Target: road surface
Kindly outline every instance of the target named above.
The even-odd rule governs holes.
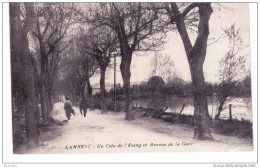
[[[85,118],[81,115],[77,107],[73,107],[77,116],[72,116],[70,120],[62,125],[48,132],[41,133],[40,141],[40,147],[30,151],[21,151],[21,153],[29,153],[46,154],[57,153],[95,153],[118,152],[189,152],[195,151],[202,152],[208,151],[212,152],[221,151],[248,151],[253,150],[253,145],[246,140],[237,138],[213,134],[215,141],[200,141],[192,139],[193,133],[193,129],[183,125],[174,125],[157,119],[147,118],[141,118],[131,121],[124,120],[124,114],[109,112],[106,114],[101,114],[100,110],[88,111],[87,115]],[[63,103],[56,103],[53,112],[53,117],[58,120],[63,121],[67,119],[63,108]]]

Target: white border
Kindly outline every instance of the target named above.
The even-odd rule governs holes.
[[[256,162],[257,158],[256,151],[256,136],[254,138],[254,144],[255,144],[253,152],[230,152],[222,153],[224,152],[193,153],[139,153],[117,154],[116,153],[110,154],[99,154],[59,155],[54,154],[48,155],[16,155],[12,154],[12,143],[11,110],[11,97],[10,60],[9,21],[8,4],[4,4],[3,30],[4,28],[3,39],[4,42],[3,47],[4,52],[3,53],[3,92],[4,98],[3,102],[4,108],[2,112],[3,114],[3,123],[4,127],[3,134],[3,141],[4,145],[3,150],[4,154],[3,157],[3,161],[11,163],[18,162],[42,163],[47,162],[59,162],[63,163],[70,162],[92,162],[101,163],[108,162],[112,163],[119,162],[148,162],[152,163],[157,162],[187,162],[185,163],[194,162],[241,162],[245,163],[252,162]],[[257,79],[256,80],[257,71],[257,4],[250,4],[250,18],[251,58],[252,68],[253,108],[253,112],[254,134],[257,135],[256,128],[257,120],[256,115],[257,111],[256,107],[257,103],[257,96],[256,87]],[[2,115],[1,118],[2,121]]]

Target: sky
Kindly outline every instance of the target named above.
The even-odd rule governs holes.
[[[246,66],[247,69],[250,69],[250,42],[249,7],[247,3],[221,3],[222,8],[219,10],[219,4],[212,4],[213,10],[209,23],[210,29],[209,39],[208,44],[214,41],[223,34],[223,29],[231,26],[235,22],[236,28],[240,29],[240,31],[243,41],[243,45],[248,47],[245,47],[241,54],[245,55],[247,59]],[[167,35],[167,42],[159,53],[164,55],[165,54],[170,55],[175,64],[174,70],[179,77],[187,81],[191,80],[190,76],[189,67],[184,48],[183,44],[181,40],[180,36],[177,31],[175,32],[169,32]],[[213,44],[208,46],[206,58],[204,64],[204,73],[205,81],[210,82],[218,82],[218,78],[216,77],[216,73],[219,65],[218,61],[222,58],[228,50],[229,43],[227,38],[221,37],[217,42]],[[149,74],[151,70],[151,61],[155,54],[148,54],[145,56],[138,56],[134,53],[131,66],[131,82],[134,83],[134,82],[147,81],[149,78]],[[108,83],[114,83],[113,73],[113,69],[108,71],[106,81]],[[118,65],[116,76],[116,83],[122,83],[122,79],[120,71]],[[99,75],[92,79],[93,85],[99,82]],[[194,42],[196,38],[196,34],[189,34],[192,42]],[[120,58],[117,58],[117,63],[120,63]]]

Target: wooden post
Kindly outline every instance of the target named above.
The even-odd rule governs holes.
[[[233,105],[229,104],[229,113],[230,121],[232,121],[232,106]]]
[[[180,112],[180,114],[181,114],[185,106],[185,105],[184,103]]]
[[[165,112],[168,108],[169,107],[165,107],[165,109],[163,111],[158,114],[155,114],[151,117],[154,118],[160,118]]]
[[[116,112],[116,55],[114,55],[114,112]]]

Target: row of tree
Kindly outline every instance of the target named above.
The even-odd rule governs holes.
[[[131,75],[130,69],[133,55],[156,51],[165,43],[166,33],[170,31],[178,31],[182,39],[190,69],[195,110],[194,115],[195,124],[194,139],[212,139],[209,127],[209,117],[207,103],[207,90],[203,74],[203,64],[205,59],[209,32],[209,20],[213,10],[210,3],[10,3],[11,47],[12,71],[12,91],[17,100],[19,112],[25,113],[27,138],[35,143],[28,143],[37,145],[39,115],[36,98],[40,97],[41,110],[44,121],[50,118],[53,105],[53,96],[61,94],[69,95],[79,102],[87,101],[93,106],[93,98],[90,78],[96,74],[100,74],[101,112],[106,114],[105,83],[105,77],[107,69],[110,65],[112,57],[121,57],[120,67],[123,83],[125,104],[126,120],[134,119],[132,108],[132,96],[130,79]],[[194,44],[192,44],[188,33],[190,29],[197,31],[197,36]],[[156,66],[164,66],[155,61]],[[154,69],[153,74],[157,74],[158,70]],[[234,56],[235,51],[229,53]],[[170,67],[165,73],[171,70]],[[169,61],[173,67],[173,62]]]
[[[126,119],[129,120],[133,119],[131,103],[130,67],[133,53],[137,51],[147,51],[156,50],[156,47],[160,46],[165,36],[163,31],[173,31],[177,29],[182,39],[190,67],[193,87],[195,112],[195,129],[194,138],[201,139],[212,139],[209,129],[209,118],[207,106],[207,101],[202,66],[206,55],[207,41],[209,30],[208,21],[213,10],[210,3],[199,3],[185,4],[167,3],[157,4],[135,3],[109,3],[105,4],[100,4],[89,7],[91,17],[87,20],[96,25],[96,27],[106,26],[113,30],[116,34],[120,48],[121,62],[120,68],[124,84],[125,103]],[[193,25],[197,25],[198,36],[194,45],[192,45],[186,28]],[[166,29],[169,25],[170,29]],[[198,11],[193,9],[198,8]],[[95,9],[95,14],[92,13]]]
[[[152,76],[147,82],[143,82],[138,85],[132,85],[131,90],[132,95],[134,99],[152,99],[156,98],[161,99],[161,98],[165,99],[173,97],[192,97],[193,93],[192,92],[192,87],[193,87],[191,82],[187,82],[177,77],[173,82],[172,80],[165,83],[162,77],[156,76]],[[205,83],[206,87],[207,95],[213,101],[212,103],[216,105],[217,109],[217,113],[216,114],[215,119],[219,119],[220,114],[224,109],[225,105],[238,98],[242,98],[251,97],[251,77],[247,74],[242,81],[231,81],[233,82],[228,84],[226,83]],[[116,87],[116,96],[117,100],[121,100],[124,96],[124,90],[119,83]],[[114,88],[112,88],[106,93],[106,97],[111,99],[115,96]],[[94,97],[100,97],[100,93],[96,93]]]
[[[29,47],[29,41],[27,37],[30,30],[32,26],[35,13],[33,9],[33,4],[24,4],[24,8],[22,8],[26,11],[26,15],[22,21],[21,16],[21,7],[20,3],[11,3],[10,6],[10,23],[11,47],[11,59],[12,67],[11,65],[12,79],[12,91],[17,93],[16,95],[16,99],[18,111],[25,114],[25,121],[27,137],[29,147],[33,147],[38,146],[38,132],[39,134],[38,125],[38,109],[35,91],[34,68],[32,64],[30,52]],[[13,141],[15,145],[15,139],[13,138]],[[13,137],[14,137],[14,129],[13,131]]]
[[[104,53],[99,47],[104,46],[109,52],[113,49],[108,49],[111,42],[115,42],[116,49],[110,55],[116,54],[121,57],[120,69],[122,76],[124,85],[125,103],[126,120],[134,119],[132,109],[131,86],[130,81],[131,73],[130,69],[133,54],[137,52],[146,52],[158,50],[158,46],[161,46],[164,42],[167,31],[178,31],[182,39],[190,66],[193,87],[195,112],[195,131],[194,138],[201,139],[211,139],[208,123],[209,119],[207,106],[207,102],[202,66],[206,55],[207,41],[209,33],[209,28],[208,23],[210,16],[213,11],[210,3],[129,3],[96,3],[84,5],[80,10],[81,15],[81,21],[86,24],[83,29],[87,29],[81,37],[89,37],[85,49],[88,48],[85,52],[89,55],[100,55]],[[194,45],[191,44],[187,29],[190,27],[194,27],[197,29],[198,35]],[[95,43],[96,38],[100,40],[102,44]],[[110,39],[108,44],[104,39]],[[113,36],[110,38],[102,38],[109,36]],[[103,37],[97,37],[100,36],[100,31]],[[104,91],[101,91],[101,97],[102,96]],[[105,101],[102,97],[101,102]]]
[[[71,25],[75,23],[76,19],[76,9],[73,4],[69,3],[10,3],[10,9],[11,53],[12,81],[12,90],[13,96],[16,100],[17,112],[25,115],[26,135],[29,148],[38,146],[39,126],[40,114],[38,106],[38,97],[40,97],[41,113],[44,121],[51,119],[51,113],[53,106],[53,90],[54,82],[61,64],[62,57],[67,54],[65,49],[69,43],[69,39],[68,30]],[[13,116],[15,115],[13,109]]]
[[[166,83],[162,78],[163,77],[156,76],[152,76],[154,77],[149,78],[147,82],[142,82],[141,84],[132,86],[131,89],[132,94],[135,94],[135,97],[138,98],[138,96],[147,95],[149,96],[148,92],[149,93],[158,93],[162,95],[160,96],[188,96],[188,97],[193,95],[192,90],[192,83],[190,82],[185,81],[179,78],[177,78]],[[207,96],[223,96],[223,92],[224,93],[229,97],[250,97],[251,95],[251,78],[249,75],[245,76],[243,80],[239,81],[233,81],[233,82],[229,84],[229,88],[227,83],[211,83],[207,82],[205,83],[207,92]],[[116,87],[116,91],[117,95],[122,95],[124,94],[123,89],[120,85]],[[114,88],[110,88],[112,89],[108,92],[111,92],[112,97],[114,94]],[[150,98],[148,97],[142,97],[144,98]]]

